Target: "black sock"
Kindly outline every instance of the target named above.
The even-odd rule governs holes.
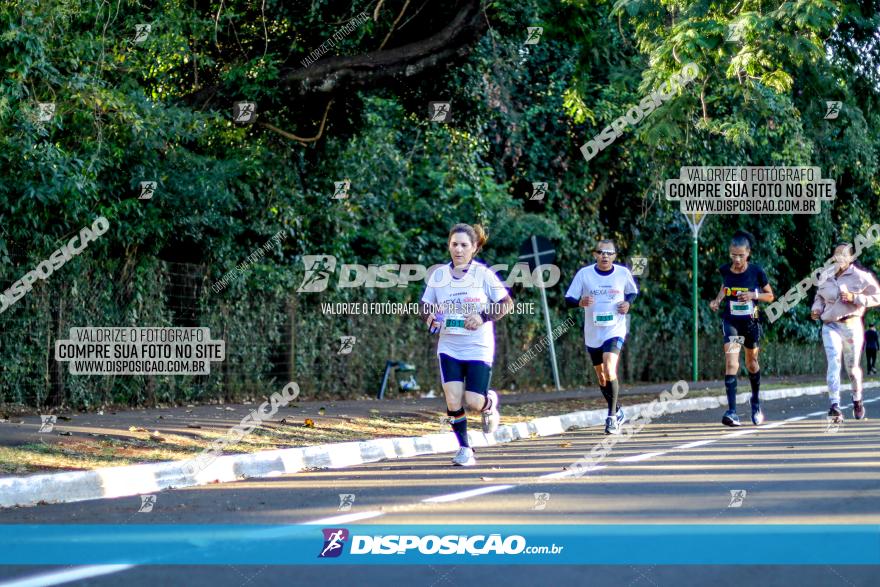
[[[609,397],[607,398],[608,404],[608,415],[612,417],[616,411],[617,402],[619,394],[619,383],[617,379],[615,379],[606,384],[609,389]]]
[[[725,381],[726,393],[730,411],[736,411],[737,379],[735,375],[725,375]]]
[[[611,401],[610,395],[611,393],[610,387],[608,382],[607,381],[605,385],[601,385],[600,388],[602,395],[606,402],[607,403]]]
[[[760,370],[753,373],[749,373],[749,378],[751,386],[752,400],[753,404],[759,402],[760,376]]]
[[[454,411],[446,410],[450,419],[450,423],[453,430],[461,447],[469,447],[467,432],[467,419],[465,413],[465,408]]]

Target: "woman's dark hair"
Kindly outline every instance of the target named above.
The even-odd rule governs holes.
[[[754,246],[755,242],[754,236],[750,233],[742,230],[737,230],[733,235],[731,239],[730,246],[737,247],[744,247],[749,250]]]

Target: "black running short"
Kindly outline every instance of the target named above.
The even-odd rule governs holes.
[[[732,318],[722,318],[723,343],[732,342],[730,336],[741,336],[744,338],[743,347],[750,349],[757,348],[762,333],[760,324],[758,320],[747,317],[742,319]]]
[[[482,361],[473,360],[469,361],[458,360],[444,353],[438,354],[442,383],[457,381],[464,382],[464,389],[485,396],[488,392],[492,369],[490,365]]]
[[[602,346],[597,348],[586,346],[587,350],[590,356],[593,366],[598,366],[603,364],[603,354],[608,353],[619,354],[624,343],[624,339],[620,337],[613,337],[603,342]]]

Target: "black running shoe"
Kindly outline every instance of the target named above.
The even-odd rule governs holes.
[[[866,414],[864,405],[862,401],[853,401],[853,410],[855,419],[858,420],[866,419]]]
[[[828,418],[832,420],[833,422],[838,423],[843,421],[843,414],[839,407],[838,403],[831,404],[828,414]]]

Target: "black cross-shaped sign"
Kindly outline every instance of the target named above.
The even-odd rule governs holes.
[[[520,248],[518,260],[528,264],[530,271],[534,271],[537,266],[551,264],[555,261],[556,253],[552,243],[546,238],[539,236],[532,236],[524,241]]]

